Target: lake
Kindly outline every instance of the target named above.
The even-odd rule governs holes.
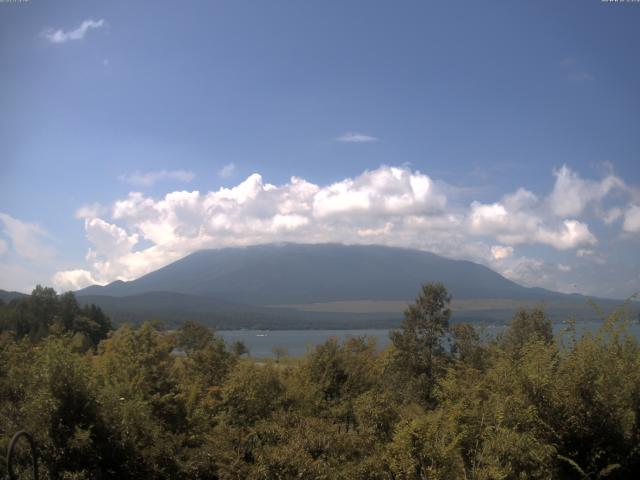
[[[341,341],[350,337],[365,336],[375,339],[379,349],[383,349],[390,343],[389,336],[389,329],[355,329],[351,330],[229,330],[216,332],[227,342],[243,341],[249,349],[251,356],[259,358],[273,357],[273,347],[282,347],[286,349],[289,356],[303,356],[307,351],[324,342],[328,339],[334,337]],[[584,322],[576,324],[576,329],[579,334],[586,332],[595,332],[600,326],[601,322]],[[495,335],[504,329],[505,325],[488,325],[482,327],[482,335],[487,337]],[[630,330],[636,338],[640,339],[640,326],[637,322],[630,326]],[[563,324],[554,324],[554,334],[566,326]]]

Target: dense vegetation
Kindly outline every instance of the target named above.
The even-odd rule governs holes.
[[[79,307],[70,293],[57,297],[51,289],[36,288],[32,296],[0,306],[0,448],[5,449],[11,434],[20,429],[30,430],[36,437],[47,478],[324,479],[612,479],[635,478],[640,469],[640,345],[626,330],[624,314],[619,310],[607,318],[598,332],[577,338],[570,323],[561,339],[552,337],[550,321],[541,310],[518,311],[506,333],[497,338],[483,341],[471,325],[450,324],[449,296],[441,284],[427,284],[406,313],[402,328],[392,334],[392,345],[381,353],[367,337],[325,342],[303,358],[260,361],[247,357],[241,345],[228,346],[206,328],[190,321],[171,333],[152,323],[110,331],[109,321],[97,307]]]

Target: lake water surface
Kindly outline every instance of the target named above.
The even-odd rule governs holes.
[[[229,343],[242,340],[249,349],[251,356],[259,358],[273,357],[273,350],[276,346],[285,348],[290,356],[303,356],[307,351],[324,342],[328,339],[334,337],[341,341],[350,337],[365,336],[375,339],[378,347],[383,350],[390,342],[388,329],[356,329],[354,330],[236,330],[220,331],[216,332]],[[601,326],[601,322],[585,322],[576,324],[576,331],[580,334],[587,332],[595,332]],[[479,326],[482,337],[490,337],[504,330],[505,325],[493,326]],[[640,326],[637,322],[630,326],[630,331],[636,338],[640,339]],[[554,334],[567,326],[563,324],[554,324]]]

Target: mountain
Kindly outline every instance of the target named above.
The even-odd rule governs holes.
[[[75,293],[82,302],[98,304],[117,319],[134,320],[153,317],[176,321],[177,317],[197,319],[221,327],[300,328],[367,325],[366,318],[375,325],[397,323],[405,306],[415,297],[424,282],[442,281],[454,298],[454,312],[457,319],[491,321],[505,321],[518,306],[530,306],[542,301],[555,315],[587,314],[586,298],[579,295],[567,295],[539,288],[527,288],[509,280],[488,268],[472,262],[448,259],[428,252],[381,246],[350,246],[338,244],[270,244],[249,247],[202,250],[130,282],[117,281],[105,286],[91,286]],[[604,300],[604,307],[614,306],[611,301]]]
[[[442,281],[456,299],[484,298],[537,299],[564,297],[564,295],[541,289],[522,287],[486,267],[472,262],[448,259],[428,252],[380,246],[350,246],[335,244],[272,244],[248,247],[199,251],[131,282],[116,281],[106,286],[94,286],[78,291],[78,295],[94,295],[125,296],[157,291],[173,292],[219,298],[228,301],[258,305],[299,304],[353,300],[405,300],[414,298],[421,284],[432,281]]]
[[[193,320],[220,329],[309,329],[386,328],[397,323],[397,315],[376,312],[362,313],[306,312],[290,308],[265,307],[243,304],[237,304],[206,297],[172,292],[150,292],[128,296],[118,296],[82,295],[77,297],[81,304],[97,304],[117,323],[136,323],[146,320],[162,320],[170,327],[177,326],[186,320]]]
[[[10,302],[11,300],[23,298],[27,297],[29,295],[22,293],[13,291],[9,291],[1,290],[0,288],[0,300],[6,303]]]

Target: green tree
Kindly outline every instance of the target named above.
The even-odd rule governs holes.
[[[486,366],[488,360],[486,347],[481,342],[479,333],[476,330],[473,325],[466,323],[461,323],[451,326],[451,332],[453,341],[451,352],[457,360],[463,363],[483,371]]]
[[[231,425],[248,426],[262,419],[268,418],[272,412],[278,408],[281,396],[284,392],[284,387],[279,378],[278,373],[269,363],[257,365],[249,361],[241,361],[233,369],[223,387],[222,394],[225,422]]]
[[[214,338],[214,335],[211,329],[197,322],[191,321],[185,321],[178,330],[177,346],[182,348],[187,352],[198,350],[203,348],[212,342]]]
[[[500,340],[503,347],[513,351],[517,351],[530,341],[542,341],[547,344],[551,343],[553,339],[552,324],[542,308],[537,307],[530,311],[523,309],[518,310],[514,316],[508,328]]]
[[[407,308],[401,329],[393,331],[389,334],[393,345],[393,365],[392,373],[396,380],[407,385],[412,396],[428,404],[434,402],[433,391],[437,376],[444,365],[445,352],[443,343],[449,328],[449,321],[451,314],[449,306],[451,299],[446,289],[442,283],[428,283],[423,286],[420,294],[414,303]]]

